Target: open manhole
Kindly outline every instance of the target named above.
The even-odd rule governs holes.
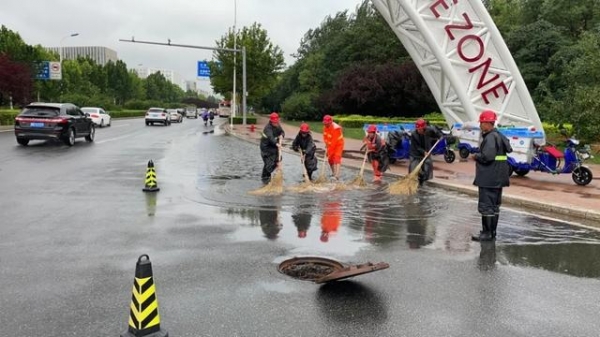
[[[369,262],[369,263],[357,265],[345,265],[334,260],[318,257],[297,257],[282,262],[277,269],[284,274],[299,280],[310,281],[314,282],[318,284],[340,280],[355,276],[389,268],[389,264],[383,262],[374,264]]]
[[[300,258],[295,258],[287,260],[281,263],[278,268],[281,273],[300,280],[310,281],[314,282],[336,271],[339,271],[343,269],[344,265],[336,261],[324,258],[314,257],[304,257]]]

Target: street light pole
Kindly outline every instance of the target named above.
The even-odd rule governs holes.
[[[67,38],[79,36],[79,33],[73,33],[69,35],[62,38],[60,42],[60,50],[59,61],[62,65],[63,55],[63,43]]]
[[[236,117],[237,104],[236,95],[236,71],[237,53],[234,53],[233,58],[234,56],[233,73],[233,87],[232,104],[231,127],[233,130],[233,118]],[[237,50],[237,33],[236,29],[237,19],[237,0],[234,0],[234,23],[233,27],[234,41],[234,50]]]

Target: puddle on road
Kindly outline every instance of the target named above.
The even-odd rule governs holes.
[[[235,242],[260,242],[289,245],[289,255],[318,255],[336,257],[352,256],[363,250],[409,249],[440,253],[456,259],[475,259],[479,254],[479,245],[471,242],[470,235],[480,230],[480,218],[475,200],[454,193],[427,187],[417,196],[392,196],[380,187],[372,185],[368,189],[303,194],[287,191],[279,196],[251,196],[248,192],[259,188],[262,163],[257,146],[229,137],[202,137],[197,160],[182,155],[184,166],[194,168],[195,187],[183,181],[179,182],[181,196],[186,202],[219,207],[219,211],[231,218],[238,228],[227,236]],[[542,269],[582,277],[600,277],[600,259],[595,258],[600,252],[600,232],[566,223],[538,217],[525,213],[502,210],[496,246],[497,260],[501,263]],[[285,152],[283,158],[285,186],[290,187],[303,182],[299,157]],[[344,167],[342,181],[350,182],[359,172]],[[181,169],[181,177],[190,180],[190,170]],[[365,172],[365,180],[370,181],[371,173]]]

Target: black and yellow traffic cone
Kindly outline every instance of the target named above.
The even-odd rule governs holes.
[[[160,187],[159,189],[157,185],[157,180],[156,173],[154,168],[154,164],[152,160],[151,159],[148,163],[145,181],[145,186],[143,190],[145,192],[156,192],[160,191]]]
[[[144,254],[139,257],[136,266],[135,276],[132,293],[132,298],[130,308],[130,314],[127,332],[121,335],[121,337],[140,337],[144,336],[155,337],[168,337],[168,332],[160,328],[160,318],[158,308],[158,304],[153,277],[151,262],[148,255]]]

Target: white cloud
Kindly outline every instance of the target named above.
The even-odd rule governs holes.
[[[63,37],[76,32],[80,36],[64,39],[64,46],[104,46],[116,50],[119,56],[130,68],[139,65],[176,70],[184,79],[195,80],[196,60],[212,58],[212,51],[162,47],[119,42],[118,39],[129,39],[133,36],[139,40],[165,42],[170,38],[172,43],[207,46],[212,47],[234,22],[234,0],[95,0],[3,0],[0,12],[0,23],[19,33],[27,43],[58,47]],[[289,55],[295,53],[305,32],[320,25],[325,17],[346,9],[353,11],[362,0],[237,0],[237,27],[249,26],[254,22],[261,23],[274,43],[283,49],[288,66],[295,60]],[[203,89],[209,89],[208,80],[201,83]]]

